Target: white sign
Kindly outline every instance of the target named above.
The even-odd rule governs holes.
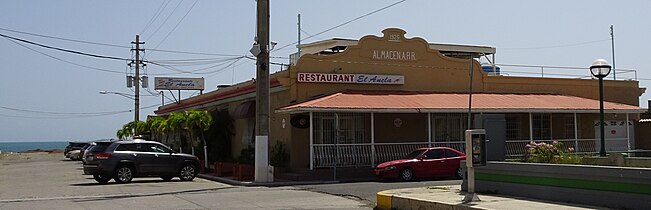
[[[204,90],[204,78],[181,78],[161,77],[155,77],[155,90]]]
[[[363,84],[404,84],[404,76],[400,75],[381,75],[359,74],[336,74],[314,73],[298,73],[298,82],[317,83],[340,83]]]

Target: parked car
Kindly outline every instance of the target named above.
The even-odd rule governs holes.
[[[446,147],[433,147],[431,148],[420,148],[410,153],[401,159],[385,162],[378,165],[374,170],[377,177],[384,179],[400,179],[404,181],[410,181],[416,178],[435,177],[450,177],[455,176],[460,179],[463,175],[460,165],[460,161],[466,158],[465,154],[454,149]]]
[[[80,154],[82,162],[85,164],[87,163],[87,159],[95,154],[94,153],[94,152],[99,151],[103,151],[113,142],[118,140],[109,139],[111,140],[101,140],[95,141],[90,143],[89,147],[88,147]],[[98,148],[93,148],[96,147]]]
[[[69,152],[75,150],[79,150],[83,147],[89,143],[87,142],[69,142],[69,143],[66,147],[64,151],[64,156],[67,156],[65,157],[70,158]]]
[[[100,183],[106,183],[112,179],[119,183],[126,183],[131,182],[133,177],[160,177],[167,182],[174,177],[178,177],[183,181],[190,181],[194,179],[197,173],[198,163],[198,158],[192,155],[174,152],[173,150],[158,142],[138,140],[132,141],[113,141],[109,143],[98,143],[89,151],[83,166],[84,175],[92,175],[95,180]]]
[[[69,151],[66,155],[66,157],[74,161],[75,161],[79,160],[80,154],[79,156],[80,152],[80,149],[77,149]]]

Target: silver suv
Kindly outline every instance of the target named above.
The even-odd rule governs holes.
[[[183,181],[190,181],[194,179],[197,173],[198,162],[198,158],[192,155],[174,152],[173,150],[158,142],[138,140],[132,141],[114,141],[107,145],[92,147],[85,159],[83,170],[85,175],[92,175],[97,182],[104,184],[113,179],[118,183],[128,183],[135,177],[160,177],[167,182],[174,177],[178,177]]]

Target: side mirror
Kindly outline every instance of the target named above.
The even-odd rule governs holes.
[[[426,158],[427,158],[427,155],[423,155],[419,157],[418,160],[422,160],[421,161]]]

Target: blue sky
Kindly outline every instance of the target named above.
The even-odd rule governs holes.
[[[512,64],[587,67],[597,58],[604,58],[612,63],[609,29],[611,23],[615,28],[616,68],[621,69],[636,69],[640,87],[648,87],[651,81],[650,64],[644,52],[650,47],[651,27],[649,27],[651,1],[563,1],[557,0],[535,1],[451,1],[408,0],[392,7],[304,41],[309,42],[336,37],[357,39],[368,34],[379,35],[382,28],[397,27],[406,30],[408,37],[420,37],[430,42],[484,45],[497,47],[496,62],[504,64]],[[190,0],[129,1],[125,0],[101,1],[64,0],[58,1],[36,0],[9,0],[0,2],[0,33],[47,45],[89,53],[131,59],[130,44],[138,33],[145,44],[145,60],[210,59],[211,64],[200,66],[174,66],[184,72],[219,65],[199,72],[203,74],[183,74],[155,65],[148,65],[146,71],[152,81],[155,76],[206,77],[206,91],[214,90],[217,85],[243,81],[255,77],[254,61],[242,59],[229,66],[235,57],[247,55],[255,35],[255,0],[214,1]],[[125,85],[126,62],[70,54],[29,45],[32,50],[0,37],[0,91],[0,141],[87,140],[114,137],[115,131],[123,124],[133,119],[133,101],[117,95],[100,95],[99,90],[132,93]],[[271,0],[271,40],[278,43],[278,47],[291,44],[297,40],[297,13],[302,15],[302,36],[307,37],[394,3],[399,0],[357,0],[303,1]],[[292,46],[272,53],[275,62],[288,63],[287,56],[297,50]],[[41,37],[9,31],[5,29],[63,38],[115,45],[111,46],[81,43]],[[161,96],[144,96],[141,101],[141,107],[160,105]],[[225,55],[204,55],[161,52],[149,49],[207,53]],[[141,119],[153,113],[154,107],[141,110]],[[640,97],[642,108],[651,97],[648,92]],[[633,74],[618,74],[618,78],[633,78]],[[196,93],[192,91],[184,91],[183,98]],[[103,116],[86,116],[93,113],[108,113]],[[571,73],[588,75],[588,71]]]

